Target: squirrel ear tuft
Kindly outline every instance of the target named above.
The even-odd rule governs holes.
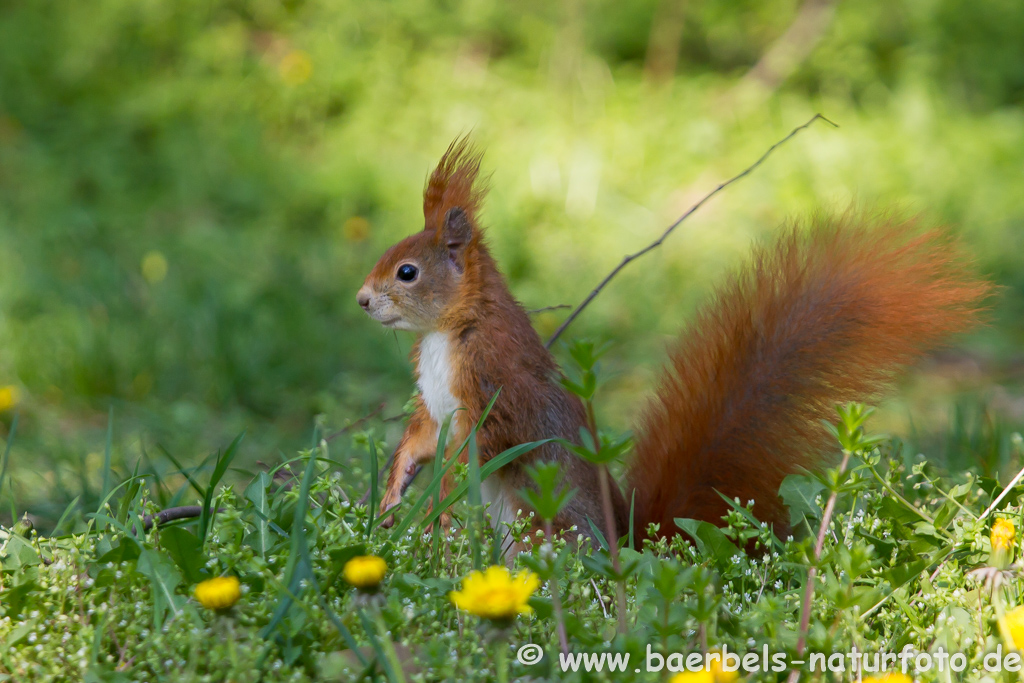
[[[448,222],[456,209],[466,215],[466,220],[472,223],[486,191],[484,182],[477,183],[481,154],[471,146],[467,136],[455,140],[449,147],[435,169],[431,174],[424,192],[424,228],[432,232],[443,233]]]
[[[448,249],[449,259],[460,272],[464,269],[465,264],[464,260],[465,248],[472,238],[473,228],[466,211],[460,207],[453,207],[446,212],[442,226],[440,237],[442,242]]]

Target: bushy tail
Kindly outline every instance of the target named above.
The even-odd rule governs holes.
[[[919,232],[912,223],[851,213],[841,217],[816,217],[808,230],[790,227],[776,244],[756,249],[751,266],[730,278],[702,308],[671,354],[670,369],[641,421],[625,499],[635,487],[637,530],[643,533],[649,523],[658,523],[662,534],[675,531],[674,518],[694,518],[718,523],[728,507],[715,490],[741,501],[756,500],[755,514],[762,520],[785,528],[788,519],[777,491],[784,476],[811,465],[828,442],[820,418],[835,419],[836,404],[877,399],[898,372],[951,334],[973,326],[992,286],[968,272],[970,263],[942,231]]]

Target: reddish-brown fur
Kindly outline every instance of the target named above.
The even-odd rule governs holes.
[[[477,436],[480,457],[483,462],[518,444],[557,436],[576,441],[585,416],[581,402],[561,386],[559,369],[532,326],[526,313],[509,291],[484,242],[474,213],[481,195],[472,189],[480,161],[463,140],[454,143],[430,178],[425,194],[425,229],[390,248],[369,275],[363,290],[379,296],[383,292],[402,301],[401,310],[417,307],[417,317],[425,318],[418,308],[435,312],[431,321],[418,332],[445,332],[451,341],[452,392],[464,410],[456,413],[451,444],[461,443],[496,391],[502,391]],[[603,520],[596,468],[551,443],[533,451],[495,474],[507,504],[526,509],[517,492],[530,484],[524,466],[537,458],[561,461],[573,485],[581,489],[557,524],[564,529],[574,524],[586,533],[586,519]],[[382,513],[397,503],[415,465],[434,458],[437,424],[420,402],[395,456],[381,508]],[[445,236],[445,218],[452,209],[462,209],[470,221],[471,237],[453,253]],[[398,265],[413,260],[423,266],[419,288],[407,292],[389,284]],[[620,530],[627,521],[619,492],[614,492]],[[419,344],[412,353],[419,369]]]
[[[716,492],[756,502],[760,519],[782,525],[786,517],[777,493],[782,477],[812,463],[825,442],[819,418],[832,418],[835,403],[876,398],[898,371],[950,334],[971,326],[989,286],[968,274],[958,250],[937,231],[909,238],[913,225],[849,213],[841,218],[818,217],[805,232],[792,227],[777,244],[756,250],[752,267],[730,279],[701,311],[671,355],[672,375],[663,381],[643,420],[629,473],[626,498],[616,488],[613,497],[617,527],[623,533],[629,516],[625,500],[635,489],[637,532],[656,522],[663,534],[673,532],[675,517],[689,517],[718,522],[726,506]],[[455,413],[452,443],[460,443],[499,387],[501,395],[477,436],[483,462],[517,444],[556,436],[575,441],[586,417],[580,401],[560,386],[560,371],[506,285],[483,240],[476,215],[483,193],[475,184],[480,158],[463,139],[452,144],[430,179],[424,194],[425,229],[387,250],[360,289],[360,304],[385,325],[429,334],[440,333],[448,340],[452,395],[463,409]],[[510,464],[494,475],[507,504],[525,508],[517,492],[529,484],[524,465],[537,458],[561,462],[571,485],[581,489],[556,524],[588,533],[587,519],[602,520],[597,470],[551,443]],[[394,458],[381,511],[394,507],[418,464],[433,459],[438,424],[421,399]],[[398,282],[395,269],[411,262],[421,273],[414,283]],[[413,353],[418,379],[422,372],[418,341]]]
[[[756,249],[752,265],[730,278],[700,311],[671,354],[671,373],[663,381],[643,418],[627,482],[638,491],[636,515],[644,523],[659,523],[663,532],[675,529],[673,518],[693,518],[717,522],[728,507],[715,490],[741,501],[755,500],[758,518],[780,524],[787,518],[777,492],[784,476],[813,463],[828,441],[820,420],[836,421],[835,404],[876,399],[899,371],[950,335],[972,325],[990,286],[969,274],[962,253],[938,230],[915,235],[914,224],[850,213],[840,217],[818,216],[806,231],[791,226],[777,243]]]

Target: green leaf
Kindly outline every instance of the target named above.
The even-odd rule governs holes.
[[[54,527],[51,536],[56,536],[59,531],[67,520],[76,509],[81,498],[81,495],[74,498],[65,509],[58,520],[57,524]]]
[[[794,529],[802,525],[805,519],[810,521],[819,518],[821,514],[821,507],[817,504],[816,499],[826,488],[821,482],[807,476],[799,475],[790,475],[784,478],[778,493],[790,510],[790,525]]]
[[[586,392],[584,387],[572,381],[566,377],[563,377],[561,381],[562,386],[568,390],[571,393],[579,397],[585,396]]]
[[[588,515],[586,519],[593,535],[603,550],[608,551],[609,549],[609,544],[605,536],[601,530]]]
[[[674,520],[677,526],[693,538],[701,554],[708,556],[716,560],[719,565],[728,565],[734,556],[740,552],[718,527],[705,521],[679,518]]]
[[[188,483],[197,493],[201,498],[205,498],[206,492],[205,488],[191,475],[202,468],[206,461],[199,466],[187,469],[165,448],[161,444],[156,447],[175,465],[178,473],[185,477]]]
[[[305,526],[310,491],[315,475],[316,458],[311,455],[308,460],[300,486],[299,494],[295,509],[290,536],[290,550],[285,571],[285,590],[270,620],[260,633],[263,638],[269,638],[284,620],[302,589],[302,579],[308,579],[315,584],[315,579],[308,551],[308,539]]]
[[[919,575],[929,566],[931,560],[926,559],[922,559],[914,562],[896,564],[893,568],[883,573],[883,577],[888,581],[894,591]]]
[[[600,462],[605,463],[615,460],[623,455],[631,449],[633,445],[633,437],[631,433],[627,432],[614,439],[605,439],[602,433],[602,443],[599,450]]]
[[[87,670],[83,679],[83,683],[127,683],[132,680],[128,673],[116,671],[108,666],[94,665]]]
[[[118,564],[125,562],[131,562],[137,560],[140,554],[141,550],[138,544],[133,542],[119,542],[118,545],[114,546],[95,561],[96,565],[104,565],[109,563]]]
[[[199,539],[204,544],[217,511],[212,508],[213,497],[218,484],[236,455],[245,433],[243,431],[234,439],[224,453],[218,456],[215,465],[209,484],[206,488],[199,520]]]
[[[902,526],[909,524],[916,523],[922,520],[921,512],[912,507],[909,507],[900,501],[889,496],[885,496],[879,504],[880,510],[880,514]]]
[[[6,636],[3,642],[3,649],[6,651],[19,643],[35,630],[37,624],[34,620],[20,623],[14,626]]]
[[[578,493],[578,489],[565,487],[564,478],[561,466],[556,462],[541,462],[534,465],[527,465],[526,471],[535,486],[531,487],[527,486],[519,491],[519,495],[525,500],[541,519],[549,521],[555,519],[567,503]]]
[[[935,535],[935,529],[945,529],[948,523],[953,520],[956,515],[961,511],[960,507],[952,500],[946,500],[940,509],[933,514],[934,524],[931,534]]]
[[[440,496],[441,482],[444,475],[444,457],[451,423],[454,418],[455,410],[445,418],[438,435],[438,439],[435,450],[433,473],[433,480],[430,486],[433,490],[432,504],[434,509],[440,509]],[[432,557],[439,563],[441,556],[440,547],[441,529],[437,524],[432,535]]]
[[[762,522],[749,510],[734,499],[727,496],[716,489],[715,492],[738,514],[748,521],[752,530],[762,528]],[[781,541],[772,530],[770,533],[771,541],[774,548],[782,548],[784,544]]]
[[[3,600],[0,605],[4,610],[4,616],[15,622],[25,607],[30,594],[37,591],[39,588],[35,580],[29,580],[16,586],[11,587],[9,586],[3,590]]]
[[[185,581],[190,584],[199,583],[204,577],[202,571],[205,565],[205,557],[202,546],[197,537],[186,529],[179,526],[170,526],[162,529],[160,533],[160,546],[183,573]]]
[[[412,597],[414,594],[421,593],[426,590],[442,596],[446,595],[455,588],[455,581],[449,579],[431,578],[424,579],[415,574],[406,572],[395,576],[392,584],[404,597]]]
[[[598,446],[595,443],[592,435],[589,429],[582,425],[579,429],[580,442],[591,454],[597,454],[599,450]]]
[[[108,415],[108,426],[104,454],[101,498],[107,495],[110,489],[111,482],[112,466],[111,462],[114,414],[114,410],[113,405],[110,405]]]
[[[552,600],[549,598],[545,598],[536,596],[532,596],[528,601],[528,603],[535,612],[538,619],[547,620],[552,618],[554,612]]]
[[[116,517],[117,521],[127,525],[131,511],[139,506],[143,493],[142,486],[144,477],[140,477],[138,473],[139,466],[139,462],[136,462],[132,475],[128,480],[129,484],[124,494],[119,501]]]
[[[40,564],[40,559],[38,553],[28,540],[16,535],[11,535],[7,542],[4,555],[0,560],[4,570],[11,571],[16,571],[30,566],[34,566]]]
[[[256,512],[254,524],[255,529],[252,546],[264,559],[271,546],[269,523],[271,513],[267,491],[270,484],[270,476],[265,472],[261,472],[247,487],[244,493],[244,497],[253,504]]]
[[[482,551],[480,543],[480,534],[474,531],[482,528],[484,524],[482,508],[481,481],[480,463],[475,431],[470,437],[468,457],[468,502],[472,509],[470,532],[470,541],[474,568],[482,569]]]
[[[166,613],[170,611],[174,617],[179,616],[186,601],[184,597],[175,592],[181,581],[181,576],[172,562],[163,555],[153,549],[145,549],[140,554],[137,566],[137,571],[149,579],[153,604],[153,625],[156,630],[162,627]]]
[[[365,525],[364,534],[368,542],[373,528],[378,505],[379,469],[378,455],[375,440],[370,436],[369,440],[370,474],[370,487],[366,521]]]
[[[886,539],[882,539],[864,532],[864,530],[859,527],[855,529],[855,533],[870,543],[874,550],[876,556],[883,558],[889,558],[897,543]]]
[[[619,556],[620,571],[616,572],[610,555],[606,552],[580,556],[581,562],[588,570],[611,581],[623,581],[633,575],[640,563],[638,555],[634,553],[628,561],[626,556]]]
[[[552,441],[551,438],[523,444],[510,448],[486,462],[481,468],[481,482],[500,468],[519,457],[532,450]],[[440,507],[432,511],[420,524],[421,529],[431,524],[441,515],[442,511],[446,509],[462,496],[468,490],[468,483],[463,481],[453,489],[451,493],[443,500]],[[393,541],[397,541],[405,531],[407,527],[401,527],[397,525],[391,537]],[[420,508],[422,500],[415,503],[407,514],[407,518],[412,517],[413,513]]]
[[[969,495],[973,488],[975,481],[973,476],[968,472],[968,481],[951,488],[949,492],[950,497],[955,498],[958,502],[963,503]]]

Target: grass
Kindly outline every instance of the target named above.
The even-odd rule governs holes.
[[[957,645],[976,668],[984,652],[1009,641],[994,617],[1020,600],[1017,574],[1000,590],[982,589],[967,572],[988,562],[989,506],[1021,463],[1020,341],[1024,338],[1020,173],[1024,158],[1018,2],[839,2],[832,27],[796,75],[754,104],[735,97],[737,81],[792,20],[800,2],[689,3],[678,74],[657,86],[641,74],[657,2],[520,3],[395,0],[386,8],[343,0],[193,6],[106,0],[85,5],[61,1],[13,5],[0,29],[0,323],[0,680],[351,680],[363,672],[396,680],[486,680],[497,676],[495,653],[474,618],[454,611],[445,595],[471,569],[499,561],[501,541],[481,520],[479,486],[498,462],[478,463],[472,440],[464,444],[467,466],[442,457],[388,532],[375,516],[380,462],[396,441],[409,382],[409,336],[384,337],[353,303],[353,292],[383,250],[421,225],[423,177],[453,137],[472,129],[493,187],[483,213],[489,242],[515,294],[529,309],[578,303],[625,254],[647,244],[698,197],[750,164],[769,145],[818,110],[841,126],[812,128],[709,204],[643,263],[616,278],[572,328],[611,343],[597,421],[620,433],[639,410],[663,362],[665,346],[725,271],[742,265],[751,244],[794,216],[856,204],[889,207],[953,226],[985,273],[1002,286],[989,329],[961,342],[968,351],[917,373],[875,419],[877,429],[905,436],[852,459],[848,474],[787,481],[795,540],[772,538],[755,525],[756,509],[735,508],[723,529],[682,521],[688,537],[622,549],[617,570],[607,547],[581,549],[573,542],[519,559],[547,582],[506,642],[543,644],[548,657],[527,670],[508,651],[512,677],[561,678],[552,665],[560,629],[574,652],[608,647],[639,657],[648,643],[662,652],[720,647],[796,651],[808,569],[819,574],[807,635],[809,649]],[[370,551],[390,563],[379,619],[339,579],[345,560]],[[190,596],[197,581],[225,573],[241,578],[245,595],[229,615],[207,612]],[[455,472],[455,531],[438,533],[440,473]],[[202,514],[147,529],[147,515],[194,504]],[[833,492],[836,509],[818,562],[812,542]],[[545,338],[565,319],[558,308],[532,317]],[[1017,487],[999,503],[1000,514],[1020,517]]]
[[[152,491],[168,483],[142,473],[113,485],[110,500],[89,514],[70,508],[61,527],[72,531],[45,536],[18,527],[0,529],[0,681],[211,681],[494,680],[502,657],[493,657],[493,631],[451,605],[447,595],[471,569],[499,561],[500,546],[509,539],[481,523],[478,484],[468,469],[458,465],[454,529],[430,534],[436,516],[421,512],[440,486],[439,471],[398,512],[400,524],[386,531],[361,499],[370,481],[378,424],[351,436],[346,457],[339,459],[324,441],[290,459],[289,467],[258,474],[243,488],[217,485],[239,440],[187,477],[179,500],[207,504],[216,514],[147,527],[143,521],[158,510]],[[521,617],[500,636],[512,680],[528,676],[552,680],[666,680],[662,673],[571,674],[558,671],[558,625],[551,600],[552,586],[558,589],[569,651],[626,653],[645,670],[648,644],[661,655],[717,650],[782,653],[796,659],[808,569],[818,572],[806,633],[807,652],[898,651],[907,645],[920,652],[964,652],[968,672],[981,670],[984,655],[1007,638],[996,617],[1014,606],[1024,585],[1014,564],[994,591],[970,573],[989,564],[989,527],[999,517],[1021,525],[1020,485],[1007,491],[992,477],[942,475],[921,457],[908,468],[897,441],[865,435],[852,451],[848,470],[789,478],[782,489],[794,517],[793,537],[779,538],[756,521],[757,510],[736,501],[721,527],[685,521],[686,535],[620,548],[627,630],[617,632],[616,583],[607,548],[590,548],[585,540],[557,537],[548,551],[538,548],[516,560],[549,581],[531,600],[534,614]],[[381,593],[369,603],[340,578],[346,561],[364,553],[386,557],[389,568]],[[205,610],[190,594],[196,582],[219,575],[238,576],[243,596],[230,612]],[[536,642],[547,655],[529,668],[515,660],[517,649]],[[521,539],[533,522],[522,518],[504,534]],[[822,503],[833,493],[835,515],[822,526]],[[746,676],[751,680],[781,680],[786,674],[760,671]],[[920,673],[921,680],[946,680],[933,671]],[[820,561],[812,546],[823,528]],[[834,432],[846,448],[851,429]],[[1015,436],[1015,462],[1020,463],[1020,438]],[[490,462],[479,470],[481,480],[491,474]]]
[[[420,227],[422,181],[452,138],[472,129],[493,188],[483,212],[488,238],[515,295],[530,309],[579,302],[617,262],[654,238],[699,196],[749,165],[767,146],[819,110],[841,126],[809,129],[747,178],[710,202],[663,246],[617,278],[574,324],[573,331],[614,342],[601,421],[623,429],[637,413],[664,360],[664,349],[726,271],[743,264],[752,241],[765,238],[787,219],[824,207],[896,205],[962,234],[982,271],[1004,286],[989,330],[963,342],[976,357],[993,362],[988,384],[1001,381],[1024,339],[1020,230],[1024,213],[1018,178],[1024,157],[1017,40],[1000,43],[968,29],[979,24],[1013,36],[1023,16],[1017,3],[935,0],[942,12],[926,12],[907,1],[839,4],[833,29],[798,75],[754,105],[732,97],[739,78],[791,21],[800,2],[691,3],[683,57],[675,77],[657,87],[643,77],[643,50],[658,1],[509,4],[487,0],[436,6],[398,0],[387,11],[361,2],[317,0],[264,6],[251,12],[223,0],[200,12],[185,4],[160,10],[128,0],[103,0],[88,9],[60,0],[58,9],[22,2],[0,27],[0,160],[0,386],[19,389],[21,422],[4,493],[47,530],[75,497],[95,508],[105,489],[162,446],[189,468],[242,430],[248,434],[233,466],[250,471],[307,445],[311,423],[340,426],[386,402],[385,416],[400,413],[409,383],[409,336],[384,337],[353,301],[359,283],[385,248]],[[565,310],[548,310],[532,318],[545,338],[564,320]],[[574,6],[581,14],[582,43],[568,46]],[[175,472],[167,459],[153,456],[139,467]],[[1019,429],[1021,411],[992,402]],[[916,424],[923,437],[944,432],[930,420]],[[104,442],[113,405],[116,429],[109,447]],[[992,88],[967,99],[950,77],[969,90]],[[1006,384],[1013,399],[1020,391],[1020,374]],[[0,414],[0,436],[9,430],[10,411]]]

